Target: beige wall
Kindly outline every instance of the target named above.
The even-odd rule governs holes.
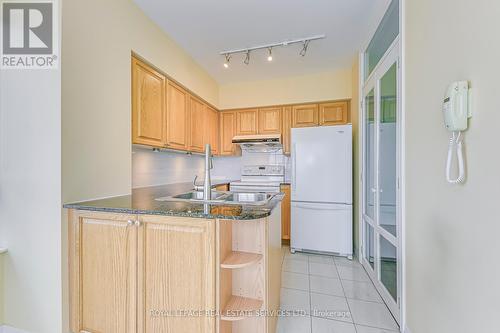
[[[500,177],[500,155],[497,143],[500,120],[500,106],[498,82],[500,52],[499,33],[500,2],[487,0],[468,1],[464,0],[407,0],[406,15],[406,160],[406,195],[407,307],[408,325],[412,333],[499,332],[498,324],[500,285],[500,267],[498,263],[500,226],[498,214]],[[444,128],[441,110],[444,93],[450,82],[464,79],[470,80],[473,88],[473,117],[466,135],[466,149],[468,177],[466,184],[459,186],[447,184],[445,180],[445,165],[449,133]]]
[[[219,105],[220,109],[225,109],[272,105],[276,105],[339,99],[348,98],[352,97],[352,77],[351,68],[347,68],[331,72],[326,72],[310,75],[289,77],[270,80],[220,85],[219,93]]]
[[[63,36],[62,63],[64,68],[62,77],[63,149],[63,201],[71,201],[129,193],[131,188],[131,89],[130,52],[134,51],[214,105],[218,105],[218,84],[157,26],[130,0],[85,1],[65,0],[63,8]]]

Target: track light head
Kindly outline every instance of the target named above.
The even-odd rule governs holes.
[[[273,59],[272,52],[272,48],[270,48],[272,47],[268,48],[268,55],[267,59],[270,63]]]
[[[247,50],[246,52],[245,61],[244,59],[244,64],[248,65],[250,61],[250,50]]]
[[[303,57],[306,55],[308,47],[310,40],[305,40],[303,41],[303,45],[302,49],[299,54]]]
[[[225,68],[229,68],[229,64],[231,56],[230,54],[225,54],[225,60],[224,64],[223,64]]]

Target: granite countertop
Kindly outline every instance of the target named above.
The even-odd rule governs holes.
[[[257,206],[253,205],[237,205],[207,204],[191,202],[157,201],[155,198],[180,194],[187,192],[193,189],[193,183],[179,183],[173,184],[133,189],[131,195],[120,196],[97,200],[65,204],[64,208],[81,210],[107,212],[131,214],[140,214],[174,216],[214,219],[253,220],[267,217],[283,198],[283,193],[277,195],[265,205]],[[213,187],[224,184],[229,184],[229,181],[214,181],[212,185]]]

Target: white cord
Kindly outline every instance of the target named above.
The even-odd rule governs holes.
[[[462,132],[453,132],[451,137],[450,137],[448,153],[446,168],[446,177],[448,182],[452,184],[459,184],[464,182],[465,178],[465,171],[463,155]],[[459,176],[455,179],[451,179],[451,166],[454,152],[454,148],[456,148],[457,160],[458,166],[458,170]]]

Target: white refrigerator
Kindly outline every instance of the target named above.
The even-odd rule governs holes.
[[[291,252],[299,251],[327,253],[332,253],[352,258],[353,250],[353,239],[352,231],[353,223],[352,192],[352,125],[301,128],[292,128],[291,133],[291,184]]]

